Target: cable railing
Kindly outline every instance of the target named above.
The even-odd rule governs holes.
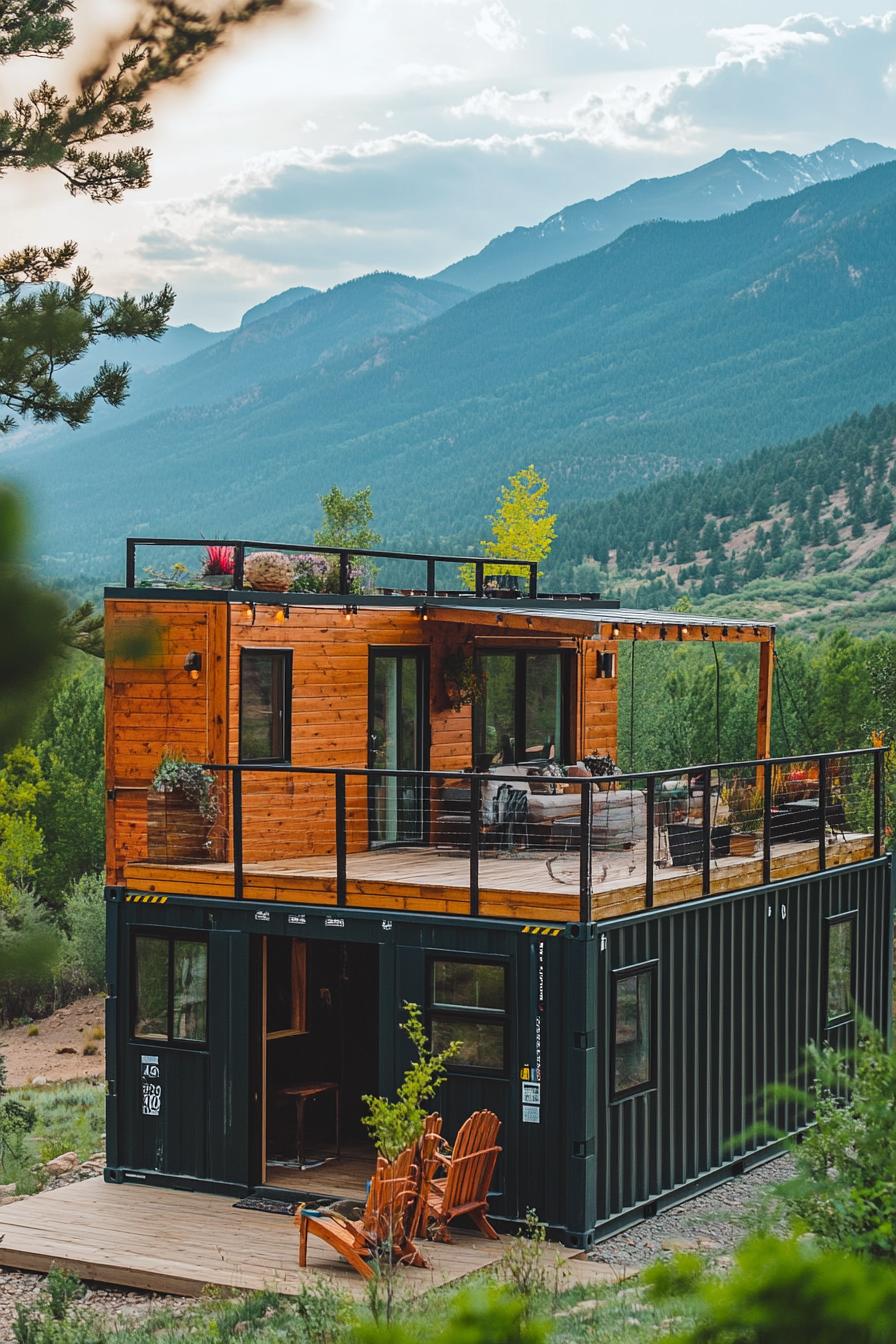
[[[239,591],[268,591],[247,572],[247,558],[250,571],[255,557],[275,553],[294,558],[298,567],[284,590],[326,592],[340,596],[397,592],[428,597],[460,594],[534,599],[538,597],[538,562],[513,558],[441,555],[428,553],[231,539],[166,538],[130,537],[126,540],[126,587],[130,589],[147,580],[138,580],[137,560],[139,548],[163,549],[186,557],[201,551],[200,569],[194,572],[179,558],[172,568],[178,572],[167,576],[173,586],[230,588]],[[397,588],[387,588],[375,582],[381,567],[376,562],[392,565]],[[437,582],[446,565],[455,569],[453,588]],[[214,570],[205,570],[209,550],[215,552]],[[460,586],[459,572],[469,575],[473,582]],[[163,577],[150,569],[157,582]]]
[[[580,777],[540,765],[500,766],[486,772],[244,763],[206,766],[216,777],[219,814],[197,852],[195,825],[185,852],[176,833],[176,814],[150,861],[223,864],[235,899],[281,899],[382,909],[425,891],[433,909],[472,916],[500,916],[524,902],[543,919],[582,921],[775,883],[882,856],[884,848],[884,748],[867,749],[692,766],[677,770]]]

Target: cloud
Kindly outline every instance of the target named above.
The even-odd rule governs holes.
[[[472,28],[472,33],[497,51],[504,53],[517,50],[524,45],[525,40],[520,31],[518,23],[501,0],[491,0],[491,2],[482,6]]]
[[[532,115],[533,109],[542,108],[550,101],[550,92],[540,88],[514,94],[495,87],[489,87],[469,97],[462,103],[447,109],[454,118],[478,117],[500,122],[507,122],[519,125],[543,125],[544,117]]]
[[[571,36],[582,41],[589,41],[596,40],[597,35],[593,30],[586,26],[580,25],[576,25],[571,30]]]
[[[607,36],[607,43],[623,52],[629,52],[636,48],[643,48],[646,44],[634,36],[630,27],[626,23],[621,23]]]
[[[461,83],[469,78],[469,73],[464,69],[448,64],[427,64],[411,62],[397,66],[396,78],[402,88],[411,90],[441,87]]]

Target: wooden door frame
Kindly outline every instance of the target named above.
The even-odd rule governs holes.
[[[417,667],[417,698],[420,738],[419,763],[416,768],[424,772],[430,768],[431,741],[430,688],[431,666],[431,650],[428,644],[407,644],[403,645],[368,645],[367,752],[366,760],[368,769],[374,769],[371,757],[371,717],[374,697],[375,669],[376,658],[414,657]],[[405,844],[428,844],[429,824],[428,808],[422,806],[421,837],[416,841],[381,842],[376,848],[399,847]],[[374,811],[372,785],[373,776],[368,776],[367,812],[368,816],[368,848],[372,847],[371,838],[374,832]]]

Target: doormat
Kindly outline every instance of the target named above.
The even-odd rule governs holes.
[[[293,1216],[298,1206],[298,1202],[284,1201],[258,1197],[247,1197],[235,1203],[232,1207],[236,1209]]]

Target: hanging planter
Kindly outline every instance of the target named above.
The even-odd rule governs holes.
[[[483,676],[477,671],[473,658],[458,650],[445,656],[442,667],[443,686],[446,700],[450,708],[456,712],[460,711],[462,707],[475,704],[482,698],[485,689]]]

